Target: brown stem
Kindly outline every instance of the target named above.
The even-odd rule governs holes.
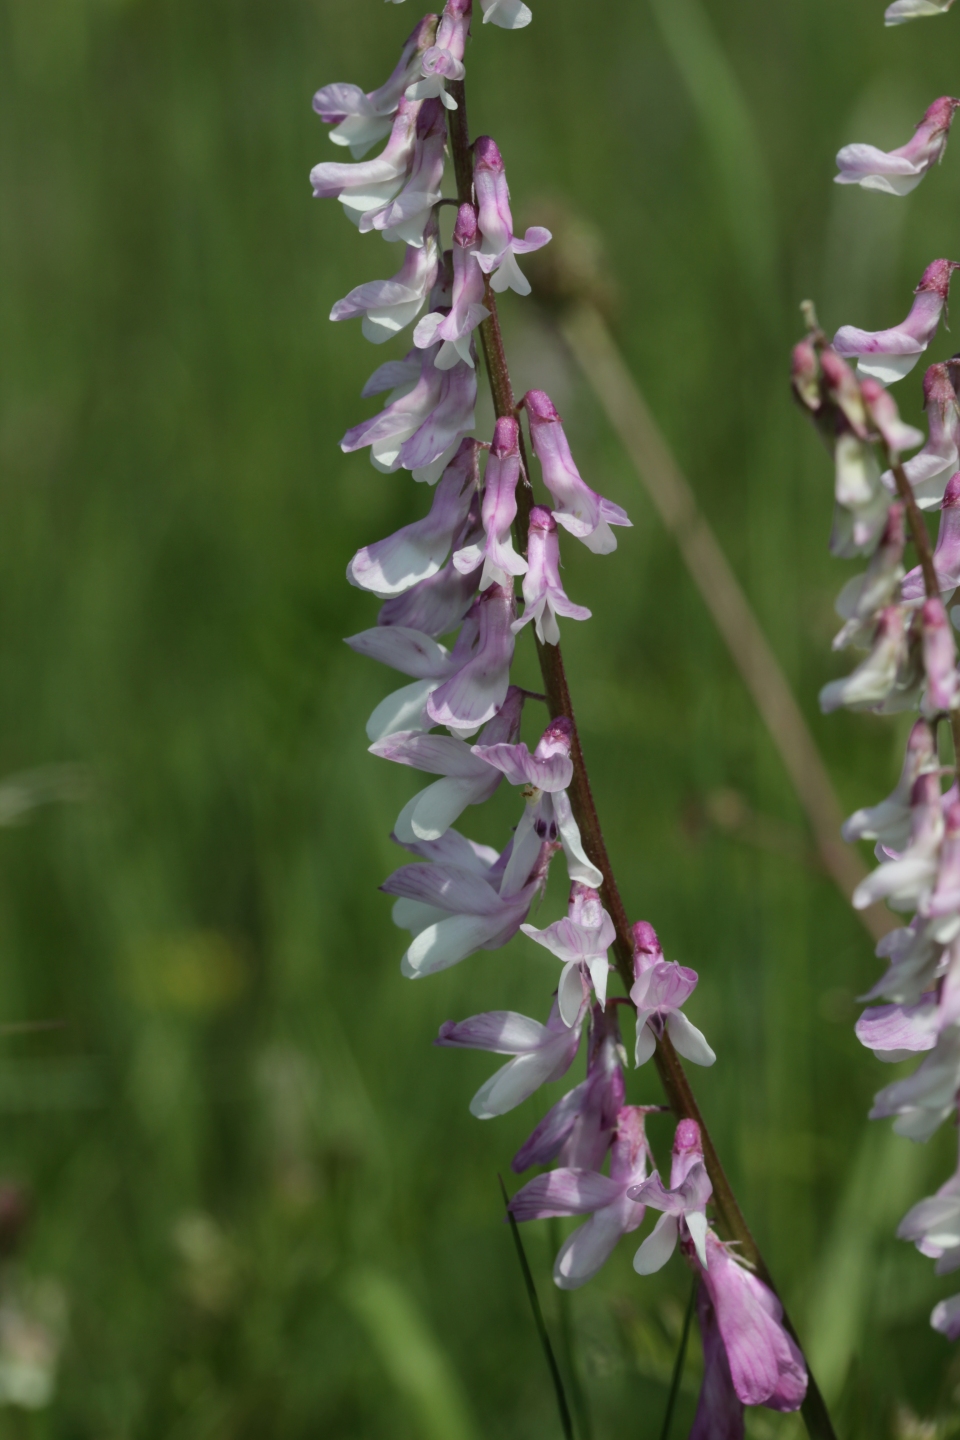
[[[571,757],[575,768],[569,794],[586,854],[603,874],[601,896],[617,932],[613,947],[618,974],[628,994],[633,982],[633,945],[628,918],[612,870],[593,796],[576,722],[560,646],[537,642],[538,657],[551,717],[566,716],[572,727]],[[677,1117],[694,1119],[700,1128],[707,1171],[711,1180],[718,1227],[725,1238],[737,1243],[740,1254],[775,1294],[776,1290],[767,1267],[741,1211],[675,1049],[666,1032],[658,1041],[654,1061],[670,1105]],[[496,417],[518,415],[499,323],[496,298],[487,280],[484,303],[490,314],[478,327]],[[448,87],[459,108],[450,113],[450,133],[459,202],[466,203],[473,199],[472,167],[464,85],[461,80]],[[809,1433],[818,1440],[837,1440],[826,1407],[812,1374],[802,1409]],[[520,443],[524,480],[517,493],[516,539],[521,552],[525,554],[533,495],[522,429]],[[784,1323],[796,1339],[794,1328],[784,1311]]]
[[[913,490],[900,461],[890,453],[889,457],[899,496],[906,510],[911,535],[921,568],[927,598],[940,598],[940,587],[936,572],[929,535],[921,512],[915,498]],[[950,711],[949,717],[955,755],[955,762],[960,770],[960,710],[955,708]]]

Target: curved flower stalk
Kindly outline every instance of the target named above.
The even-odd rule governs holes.
[[[842,827],[846,840],[875,839],[878,867],[853,891],[853,905],[859,909],[883,899],[895,910],[914,912],[910,923],[886,935],[876,949],[888,969],[864,998],[875,1002],[857,1020],[856,1036],[884,1063],[920,1058],[913,1074],[883,1087],[876,1095],[870,1118],[891,1118],[895,1132],[922,1143],[945,1121],[957,1122],[960,1091],[960,789],[955,781],[945,792],[936,736],[941,721],[951,728],[954,754],[960,755],[960,681],[955,642],[944,604],[960,582],[960,421],[953,361],[929,366],[922,385],[930,436],[918,454],[901,465],[898,452],[912,444],[887,395],[881,400],[875,386],[905,377],[935,335],[955,263],[941,259],[927,266],[908,320],[891,331],[870,334],[843,326],[829,347],[808,310],[811,332],[794,353],[794,391],[830,445],[857,443],[864,472],[886,460],[883,488],[899,497],[874,540],[866,533],[859,548],[871,556],[866,573],[847,583],[836,606],[846,622],[834,645],[869,645],[868,657],[846,678],[829,683],[821,693],[821,707],[893,711],[913,706],[922,713],[910,732],[899,783],[885,801],[858,810]],[[932,107],[911,143],[888,156],[854,147],[837,158],[849,169],[839,179],[907,192],[942,154],[956,103],[944,99]],[[897,1232],[937,1261],[938,1274],[960,1265],[960,1234],[956,1223],[958,1186],[956,1175],[934,1197],[912,1208]],[[960,1295],[936,1306],[930,1322],[951,1339],[960,1338]],[[887,11],[888,24],[946,7],[902,0]],[[932,551],[921,511],[941,508],[939,540]],[[904,521],[916,552],[916,567],[903,575]],[[857,357],[860,383],[838,370],[837,356]],[[903,159],[919,167],[909,175]]]
[[[953,118],[960,101],[949,97],[942,97],[929,106],[910,141],[893,151],[884,152],[869,144],[851,144],[842,148],[837,155],[838,174],[834,181],[839,184],[858,184],[863,188],[903,196],[914,190],[929,169],[941,161],[945,152]]]
[[[891,384],[905,377],[913,368],[934,337],[946,305],[952,273],[960,263],[941,259],[933,262],[926,268],[915,292],[916,298],[906,318],[900,325],[884,331],[868,332],[849,325],[840,328],[834,338],[833,346],[839,356],[856,359],[859,376],[872,377],[884,384]]]
[[[599,556],[616,550],[615,528],[632,524],[623,509],[591,488],[579,473],[558,412],[542,389],[514,399],[497,316],[496,294],[531,290],[517,260],[551,240],[543,226],[515,236],[503,156],[491,136],[469,143],[462,79],[471,0],[449,0],[438,24],[432,15],[414,32],[388,85],[367,95],[350,86],[326,86],[316,105],[358,157],[355,164],[321,164],[311,172],[315,195],[338,199],[361,231],[406,244],[394,278],[358,287],[333,307],[332,319],[360,317],[365,336],[378,344],[418,317],[411,351],[378,367],[363,394],[386,396],[380,412],[346,432],[343,451],[369,448],[373,465],[438,487],[418,518],[356,552],[347,579],[381,601],[376,624],[347,640],[352,649],[399,672],[409,681],[380,701],[366,725],[372,753],[432,777],[402,808],[391,837],[411,855],[380,887],[394,899],[393,921],[411,937],[400,963],[403,975],[419,979],[516,940],[522,964],[546,950],[555,962],[545,988],[554,993],[546,1024],[503,1008],[441,1026],[438,1046],[484,1050],[508,1057],[470,1102],[480,1119],[504,1114],[571,1070],[587,1030],[585,1076],[552,1105],[512,1160],[513,1168],[557,1166],[524,1186],[510,1204],[518,1220],[558,1214],[586,1216],[556,1256],[555,1282],[570,1289],[594,1276],[620,1240],[642,1224],[647,1203],[664,1207],[686,1263],[706,1278],[705,1340],[734,1402],[806,1408],[813,1435],[833,1440],[823,1403],[786,1339],[765,1267],[706,1132],[679,1056],[707,1066],[715,1054],[683,1011],[697,983],[697,972],[665,960],[651,925],[630,926],[611,871],[573,718],[560,647],[559,619],[588,621],[590,610],[568,599],[561,578],[561,539],[570,534]],[[909,640],[894,511],[872,446],[879,434],[894,454],[924,440],[902,422],[880,386],[865,391],[837,355],[833,386],[823,403],[817,350],[808,346],[805,384],[838,458],[838,488],[856,545],[865,550],[887,525],[889,559],[863,576],[845,614],[854,639],[869,644],[878,596],[901,618],[901,644],[888,688],[907,690],[910,656],[937,658],[940,688],[947,687],[942,636],[932,621]],[[669,1191],[648,1178],[652,1160],[643,1122],[652,1106],[625,1104],[624,1051],[618,1019],[621,1004],[636,1012],[638,1065],[652,1058],[688,1143],[690,1165]],[[504,781],[519,788],[523,811],[499,851],[474,842],[454,828],[469,807],[483,804]],[[520,738],[525,693],[510,680],[517,634],[533,626],[549,711],[539,740]],[[458,206],[451,253],[440,254],[437,217],[447,150],[445,123],[450,127]],[[568,914],[540,927],[529,920],[554,861],[564,867]],[[474,437],[478,343],[497,415],[492,436]],[[485,19],[510,30],[528,24],[531,12],[517,0],[481,0]],[[760,1276],[747,1276],[710,1229],[706,1205]],[[381,155],[361,159],[390,119],[389,135]],[[723,1275],[730,1266],[749,1280],[747,1299]],[[630,997],[607,997],[613,967]],[[524,424],[540,471],[529,473]],[[523,616],[516,616],[517,583],[522,582]]]

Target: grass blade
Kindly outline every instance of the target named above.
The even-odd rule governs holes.
[[[580,1440],[592,1440],[592,1424],[587,1401],[576,1360],[570,1307],[571,1292],[560,1288],[557,1293],[559,1317],[560,1348],[569,1387],[572,1407]],[[548,1223],[548,1233],[551,1251],[555,1255],[559,1250],[561,1241],[559,1217],[551,1217]]]
[[[509,1199],[502,1177],[497,1175],[514,1241],[532,1312],[554,1387],[565,1440],[575,1440],[570,1410],[564,1389],[563,1382],[545,1323],[534,1283],[516,1220],[509,1208]]]
[[[699,1280],[695,1277],[692,1285],[683,1325],[678,1352],[676,1357],[660,1440],[669,1440],[674,1410],[681,1383],[693,1312]]]

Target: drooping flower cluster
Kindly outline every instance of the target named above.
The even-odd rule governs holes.
[[[470,34],[471,0],[449,0],[441,16],[426,16],[409,36],[391,78],[376,91],[331,84],[316,94],[314,107],[355,161],[318,164],[310,174],[315,196],[338,199],[357,229],[403,245],[403,261],[392,279],[360,285],[332,307],[331,320],[361,319],[364,336],[380,345],[417,321],[407,354],[378,366],[362,395],[387,395],[379,412],[346,431],[343,451],[366,449],[380,472],[407,471],[433,489],[427,514],[357,552],[346,569],[349,581],[381,601],[376,625],[349,638],[352,649],[408,677],[376,706],[366,726],[372,754],[432,776],[402,807],[391,838],[411,856],[380,887],[395,899],[392,919],[411,936],[400,966],[407,977],[420,978],[525,935],[531,964],[544,950],[555,961],[545,993],[553,992],[546,1023],[509,1011],[493,1011],[441,1026],[438,1046],[481,1049],[509,1057],[476,1094],[469,1108],[482,1120],[505,1113],[569,1071],[587,1032],[586,1077],[554,1104],[512,1161],[515,1171],[557,1163],[518,1191],[511,1208],[519,1220],[555,1215],[590,1217],[564,1242],[555,1263],[557,1285],[575,1287],[594,1276],[621,1237],[642,1225],[648,1204],[667,1215],[638,1253],[662,1252],[667,1229],[703,1282],[707,1322],[718,1336],[708,1385],[724,1387],[725,1404],[798,1408],[806,1387],[806,1370],[780,1322],[778,1303],[709,1229],[705,1208],[711,1194],[696,1124],[681,1122],[672,1183],[680,1200],[648,1176],[647,1106],[626,1105],[618,1004],[636,1010],[635,1063],[641,1067],[663,1042],[697,1065],[712,1065],[715,1053],[683,1009],[699,980],[695,971],[665,959],[653,928],[642,921],[634,929],[631,1000],[608,1000],[609,953],[618,936],[601,896],[605,878],[584,846],[570,797],[577,748],[572,720],[562,713],[549,720],[531,749],[519,736],[529,695],[510,681],[516,636],[531,623],[540,646],[558,646],[561,622],[590,620],[590,611],[566,595],[559,568],[561,531],[603,556],[618,546],[614,529],[631,525],[625,511],[590,488],[577,467],[558,412],[547,393],[531,389],[511,413],[500,413],[488,443],[473,437],[479,326],[495,324],[496,294],[531,292],[520,261],[552,238],[541,226],[515,234],[504,160],[493,138],[481,137],[472,145],[473,185],[456,206],[449,250],[440,237],[448,116],[458,110]],[[469,807],[485,803],[504,782],[519,789],[514,828],[499,851],[468,839],[456,826]],[[529,920],[554,863],[565,865],[569,912],[541,929]],[[482,0],[484,18],[509,29],[528,24],[531,12],[516,0]],[[535,504],[521,427],[525,418],[544,493]],[[378,157],[364,158],[379,139],[387,142]]]
[[[888,798],[849,817],[842,830],[846,841],[873,840],[878,866],[855,890],[852,903],[860,910],[881,901],[913,918],[881,939],[876,951],[888,968],[864,999],[874,1001],[855,1025],[859,1040],[885,1062],[923,1057],[912,1075],[884,1087],[876,1096],[871,1118],[893,1118],[895,1131],[916,1141],[926,1141],[944,1120],[957,1120],[960,1089],[960,790],[950,768],[939,761],[939,731],[960,730],[951,720],[960,705],[960,670],[947,607],[960,581],[960,369],[952,359],[928,366],[922,386],[929,435],[903,424],[886,386],[904,378],[935,339],[957,263],[939,258],[924,270],[912,308],[902,324],[873,334],[845,324],[829,344],[809,312],[810,333],[794,350],[793,383],[796,397],[814,420],[834,457],[836,476],[832,552],[841,557],[869,556],[866,570],[846,583],[835,606],[843,622],[833,648],[858,648],[864,657],[851,673],[824,686],[819,699],[824,712],[843,707],[880,713],[920,710],[909,736],[900,779]],[[887,154],[867,145],[848,145],[839,152],[837,181],[904,196],[943,155],[958,101],[945,96],[932,103],[909,143]],[[956,1175],[933,1197],[912,1208],[897,1232],[936,1260],[939,1275],[960,1267],[960,1180]],[[947,9],[951,0],[897,0],[886,14],[888,24]],[[960,1338],[959,1295],[935,1307],[931,1323],[951,1338]],[[920,511],[940,510],[939,538],[931,555]],[[906,573],[903,560],[908,524],[921,563]],[[900,453],[922,446],[913,457],[901,463]],[[856,376],[846,362],[856,359]]]

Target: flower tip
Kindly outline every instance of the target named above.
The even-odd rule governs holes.
[[[556,523],[551,512],[544,507],[535,506],[530,510],[529,523],[529,528],[550,532],[556,531]],[[960,473],[958,473],[958,479],[960,479]]]
[[[937,294],[946,301],[953,272],[960,267],[960,262],[954,262],[947,259],[937,259],[927,266],[916,289],[915,293],[931,292]]]
[[[496,459],[501,460],[515,453],[518,447],[519,425],[515,417],[511,416],[501,416],[496,420],[493,440],[490,453]]]
[[[560,417],[549,396],[541,390],[530,390],[525,395],[521,403],[527,410],[532,420],[545,422],[554,421],[559,421]]]
[[[700,1128],[697,1122],[688,1118],[679,1121],[676,1129],[673,1148],[674,1154],[680,1154],[694,1152],[702,1152],[702,1146]]]
[[[478,222],[476,208],[471,203],[464,203],[459,208],[453,234],[453,243],[462,248],[466,248],[475,243],[478,232]]]
[[[952,475],[947,484],[940,509],[950,509],[960,507],[960,470]]]
[[[502,157],[496,142],[489,136],[481,136],[474,142],[474,169],[482,168],[502,172],[504,168]]]

